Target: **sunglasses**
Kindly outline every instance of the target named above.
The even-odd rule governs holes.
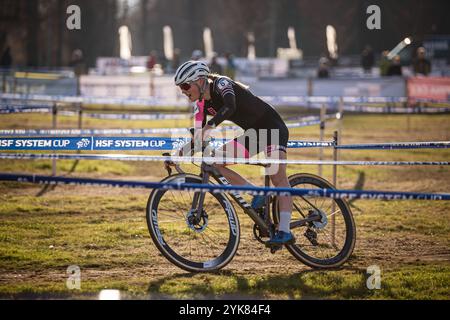
[[[187,91],[191,88],[191,84],[187,83],[182,83],[184,84],[179,85],[180,89],[185,90],[183,91]]]

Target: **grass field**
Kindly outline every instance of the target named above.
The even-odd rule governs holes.
[[[284,250],[273,255],[253,238],[251,220],[238,210],[242,237],[238,252],[232,262],[220,272],[205,274],[190,274],[179,269],[163,258],[150,239],[145,220],[145,207],[150,190],[61,186],[46,188],[36,185],[0,182],[0,298],[93,298],[103,288],[120,289],[127,298],[246,298],[303,299],[319,298],[332,299],[450,299],[450,203],[445,201],[390,201],[358,200],[351,203],[357,227],[357,241],[353,256],[340,270],[316,271],[303,265]],[[343,120],[342,143],[363,143],[413,141],[450,141],[450,115],[347,115]],[[448,166],[372,166],[347,166],[338,168],[338,187],[344,189],[358,188],[368,190],[429,192],[450,193],[450,170]],[[58,161],[57,173],[79,177],[93,177],[158,181],[167,175],[160,163],[104,161],[80,161],[74,167],[74,161]],[[356,160],[450,161],[450,149],[421,149],[382,151],[340,151],[340,160]],[[124,121],[84,119],[83,128],[113,128],[186,127],[190,125],[188,120]],[[1,129],[24,128],[50,128],[51,118],[46,115],[1,115]],[[51,161],[0,160],[0,172],[51,174]],[[320,135],[318,126],[290,130],[290,140],[317,140]],[[81,271],[81,290],[70,290],[66,287],[67,269],[71,265],[78,265]],[[381,289],[369,290],[366,285],[368,266],[379,266],[381,273]],[[294,149],[289,152],[290,159],[317,159],[318,149]],[[235,166],[236,170],[258,184],[263,183],[259,170],[249,166]],[[318,166],[293,166],[289,167],[289,174],[300,172],[318,173]],[[59,117],[58,128],[76,128],[77,119],[69,117]],[[326,140],[331,139],[336,124],[331,120],[326,128]],[[323,167],[323,176],[331,181],[332,167]],[[331,159],[331,150],[324,150],[325,159]],[[197,171],[193,166],[184,165],[183,169]]]

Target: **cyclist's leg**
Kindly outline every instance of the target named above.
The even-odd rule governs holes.
[[[267,158],[277,160],[283,160],[287,159],[287,145],[289,137],[289,131],[283,122],[274,127],[270,128],[270,134],[268,134],[267,145],[265,151]],[[290,225],[292,210],[292,196],[279,196],[279,206],[280,218],[278,228],[278,232],[269,240],[268,244],[280,244],[289,243],[295,241],[294,237],[290,231]],[[290,188],[290,184],[287,178],[286,169],[286,164],[279,163],[275,163],[266,168],[266,173],[270,178],[273,185],[276,187]]]
[[[289,132],[284,123],[277,127],[269,129],[267,136],[267,141],[265,147],[265,154],[268,159],[279,160],[287,160],[287,145],[289,137]],[[284,187],[289,188],[290,184],[287,177],[286,170],[286,164],[276,163],[269,166],[266,170],[266,174],[268,174],[274,187]],[[290,221],[290,216],[292,209],[292,196],[281,196],[279,199],[279,208],[280,212],[286,212],[290,214],[288,218]]]
[[[269,176],[274,187],[282,187],[289,188],[290,184],[287,177],[286,170],[286,164],[272,164],[268,169]],[[279,208],[280,212],[285,212],[290,214],[288,215],[283,215],[281,218],[289,219],[289,221],[280,221],[280,225],[289,225],[290,219],[290,215],[292,211],[292,196],[279,196]],[[273,147],[267,154],[270,159],[274,159],[287,160],[287,155],[285,149],[274,148],[276,149],[274,151]],[[289,230],[282,230],[284,231],[290,231]]]
[[[223,159],[244,158],[249,158],[249,154],[247,149],[235,139],[230,141],[217,150],[216,151],[216,157],[219,155],[223,157]],[[231,184],[236,185],[252,185],[250,182],[234,171],[226,167],[231,164],[223,164],[217,163],[213,165]]]

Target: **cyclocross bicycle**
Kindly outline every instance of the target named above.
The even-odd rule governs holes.
[[[236,211],[229,198],[230,196],[254,222],[253,233],[256,240],[264,244],[276,230],[279,220],[278,196],[266,196],[265,203],[262,209],[254,210],[238,191],[218,193],[176,190],[154,189],[149,196],[146,212],[147,223],[152,240],[161,253],[171,262],[182,269],[192,272],[209,272],[223,268],[231,261],[237,251],[240,239],[240,225]],[[327,198],[316,195],[300,196],[292,196],[293,204],[292,218],[290,228],[295,237],[295,243],[284,245],[293,256],[305,264],[313,268],[336,268],[346,262],[352,253],[355,245],[356,233],[354,220],[349,206],[344,200]],[[202,162],[200,167],[201,171],[199,175],[184,172],[179,165],[166,160],[164,164],[169,176],[160,181],[164,183],[188,183],[229,185],[228,181],[212,165]],[[288,177],[291,187],[305,189],[334,189],[333,185],[321,177],[305,173],[299,173]],[[273,254],[283,246],[267,246]],[[265,175],[265,187],[270,185],[269,176]],[[172,175],[172,166],[178,172]]]

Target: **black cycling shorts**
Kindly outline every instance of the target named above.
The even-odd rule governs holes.
[[[268,154],[274,151],[280,150],[286,153],[287,144],[289,139],[289,133],[288,129],[283,121],[271,119],[263,119],[248,129],[243,134],[228,142],[225,146],[227,153],[230,148],[235,150],[234,155],[236,157],[240,157],[249,158],[261,152]]]

